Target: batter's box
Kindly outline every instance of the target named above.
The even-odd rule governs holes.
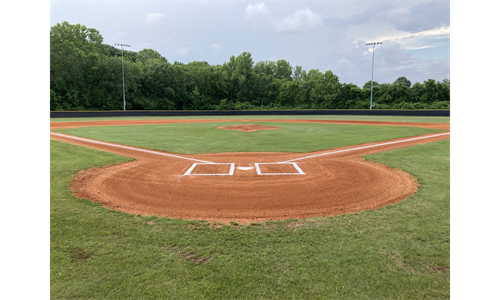
[[[186,172],[184,175],[233,175],[234,171],[235,163],[194,163]]]
[[[292,162],[290,163],[255,163],[256,170],[258,175],[305,175],[305,174],[296,163]]]

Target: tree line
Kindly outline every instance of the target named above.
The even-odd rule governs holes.
[[[153,49],[144,49],[138,52],[123,50],[126,104],[126,110],[234,110],[257,109],[369,109],[371,80],[361,87],[351,83],[340,83],[339,77],[330,70],[323,73],[316,69],[303,70],[301,66],[293,66],[285,60],[254,62],[249,52],[244,52],[237,56],[232,56],[221,65],[211,65],[203,61],[194,61],[186,64],[176,61],[172,63]],[[81,25],[63,22],[51,27],[50,38],[50,110],[123,110],[122,50],[103,43],[103,39],[98,30]],[[431,79],[413,84],[403,76],[390,85],[373,82],[373,109],[450,109],[450,80],[445,78],[441,82]]]

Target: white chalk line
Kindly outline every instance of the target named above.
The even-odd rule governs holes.
[[[303,157],[289,160],[280,162],[277,163],[288,163],[299,160],[327,155],[344,152],[357,150],[369,148],[382,146],[392,144],[402,143],[415,140],[424,139],[435,137],[439,136],[448,135],[451,133],[449,132],[446,133],[438,134],[430,136],[419,137],[410,139],[402,140],[399,141],[389,142],[373,145],[366,146],[347,149],[329,152],[320,154]]]
[[[79,140],[80,140],[93,143],[105,145],[110,146],[138,151],[149,153],[166,156],[195,161],[201,162],[209,164],[215,164],[212,162],[210,162],[191,158],[160,152],[138,148],[109,143],[98,141],[68,135],[51,132],[49,134]]]
[[[319,154],[274,163],[255,163],[256,169],[258,175],[290,175],[295,174],[306,175],[303,172],[294,161],[339,153],[363,149],[376,147],[393,144],[402,143],[410,141],[424,139],[446,135],[450,135],[450,131],[445,133],[408,139],[366,146],[340,150]],[[216,163],[180,156],[138,148],[92,140],[58,133],[50,132],[51,135],[54,135],[94,143],[117,147],[127,149],[149,153],[183,159],[200,162],[207,164],[222,164],[220,163]],[[259,166],[259,164],[286,164],[291,162],[300,173],[261,173]],[[233,175],[234,171],[234,163],[227,163],[232,165],[231,166],[229,174],[190,174],[197,164],[195,163],[188,169],[184,175]]]
[[[202,165],[204,164],[194,163],[184,174],[183,176],[187,176],[200,175],[209,176],[213,175],[218,176],[227,175],[231,176],[234,174],[235,164],[236,163],[207,163],[210,165],[230,165],[230,169],[229,173],[220,173],[196,174],[191,174],[191,173],[197,165]]]
[[[302,170],[296,163],[292,162],[287,164],[292,164],[296,169],[299,172],[297,173],[264,173],[260,170],[260,166],[258,165],[271,164],[286,164],[284,163],[255,163],[256,170],[258,175],[306,175]]]

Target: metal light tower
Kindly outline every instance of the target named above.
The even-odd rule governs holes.
[[[121,47],[122,53],[122,70],[123,88],[123,108],[124,112],[126,110],[125,108],[126,104],[125,97],[125,91],[124,74],[124,70],[123,53],[123,47],[130,47],[130,45],[124,44],[116,44],[116,43],[113,45]]]
[[[372,106],[373,92],[373,78],[374,60],[374,49],[375,45],[382,44],[382,42],[372,42],[374,43],[369,43],[365,44],[368,45],[366,46],[373,45],[372,66],[372,71],[371,88],[370,106],[370,110],[372,110]]]

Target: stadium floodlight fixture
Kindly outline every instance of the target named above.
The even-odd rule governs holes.
[[[375,45],[379,45],[383,43],[381,42],[374,42],[372,43],[367,43],[366,46],[373,46],[372,54],[373,52],[372,59],[372,71],[371,88],[370,105],[370,110],[372,110],[372,106],[373,92],[373,81],[374,59]]]
[[[123,53],[123,47],[130,47],[130,45],[124,44],[115,43],[114,45],[120,47],[121,47],[122,53],[122,71],[123,89],[123,108],[124,112],[126,110],[125,108],[126,104],[125,97],[125,91],[124,74],[124,70]]]

